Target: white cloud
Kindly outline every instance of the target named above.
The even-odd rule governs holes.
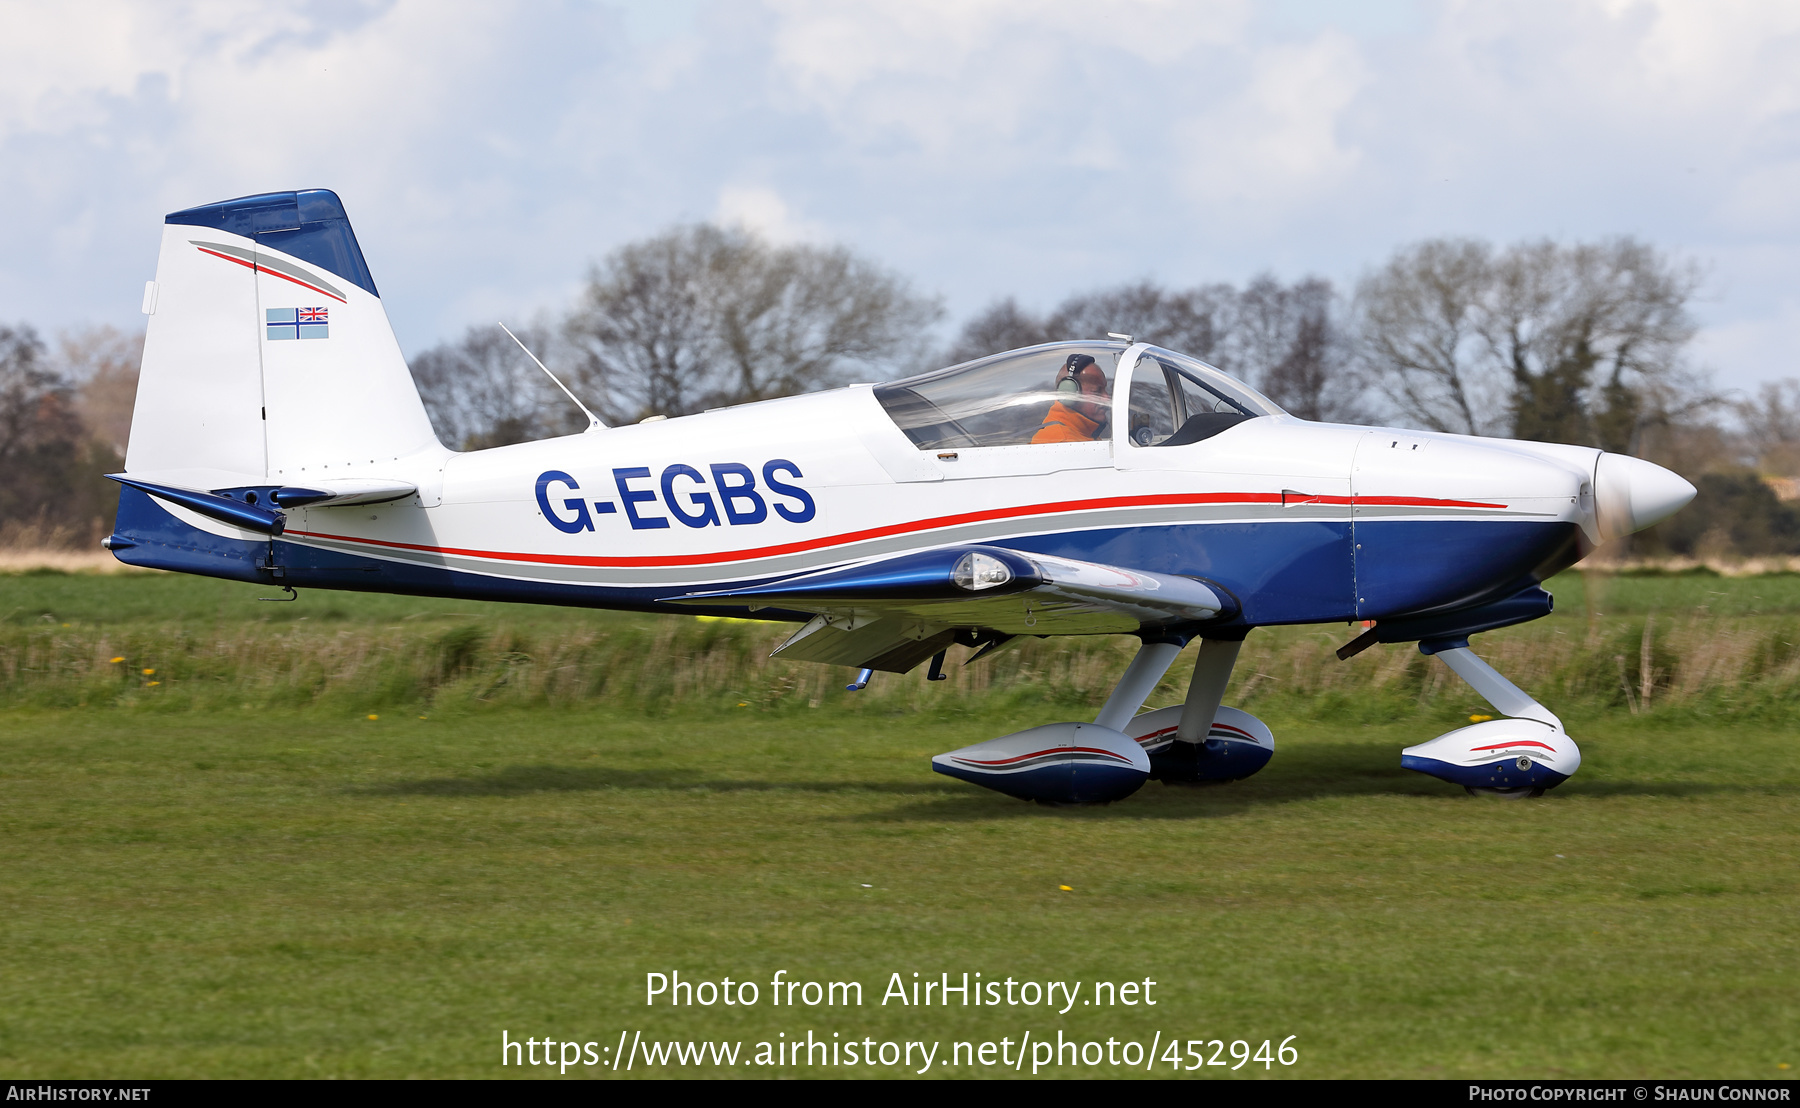
[[[259,11],[239,5],[204,4],[152,7],[123,0],[97,0],[77,5],[9,0],[0,6],[0,23],[7,31],[0,39],[0,137],[27,131],[59,131],[103,121],[113,101],[134,95],[145,78],[160,78],[178,96],[184,74],[195,59],[196,48],[208,55],[238,55],[266,37],[300,28],[305,21],[291,11],[270,8]]]
[[[796,218],[780,195],[772,189],[758,186],[727,185],[719,190],[719,198],[713,214],[713,221],[725,226],[740,226],[757,233],[772,242],[782,244],[821,239],[823,235],[819,227]]]
[[[1259,51],[1252,60],[1250,76],[1241,94],[1201,115],[1177,123],[1174,130],[1190,192],[1201,205],[1229,204],[1260,222],[1340,185],[1356,168],[1362,154],[1339,135],[1343,115],[1367,82],[1367,67],[1355,42],[1340,32],[1327,32],[1308,42],[1276,45]]]
[[[844,241],[947,295],[960,313],[1006,293],[1043,305],[1080,286],[1150,274],[1166,281],[1237,280],[1264,269],[1350,278],[1404,241],[1435,234],[1575,239],[1626,232],[1714,264],[1719,297],[1700,306],[1710,327],[1706,356],[1733,378],[1789,374],[1796,318],[1767,288],[1800,272],[1800,7],[1736,0],[1528,0],[1507,4],[1424,0],[1406,16],[1346,22],[1322,4],[1284,20],[1245,0],[1073,2],[1066,0],[703,0],[672,15],[576,0],[426,0],[269,4],[95,0],[78,5],[0,0],[0,204],[0,299],[14,320],[132,322],[162,212],[247,192],[324,185],[344,195],[404,343],[414,349],[505,309],[510,317],[567,298],[590,259],[681,219],[737,220],[782,240]]]
[[[1242,0],[1183,3],[1159,0],[1098,4],[1027,0],[886,0],[849,6],[816,0],[773,0],[779,22],[773,36],[776,73],[796,102],[834,122],[848,143],[879,143],[898,136],[937,157],[978,158],[999,142],[1034,141],[1031,132],[1055,131],[1055,115],[1078,119],[1117,103],[1123,90],[1159,68],[1175,65],[1195,50],[1233,42],[1247,23],[1248,5]]]

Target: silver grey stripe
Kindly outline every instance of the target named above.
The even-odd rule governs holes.
[[[221,253],[265,269],[300,280],[325,291],[341,300],[346,299],[345,294],[339,289],[308,271],[277,258],[261,250],[255,252],[226,244],[189,240],[192,245]]]
[[[1563,518],[1560,513],[1507,510],[1502,512],[1491,509],[1457,508],[1439,508],[1404,506],[1375,505],[1356,507],[1356,519],[1417,517],[1422,516],[1462,518],[1478,515],[1484,516],[1501,515],[1511,519],[1532,520],[1553,520]]]

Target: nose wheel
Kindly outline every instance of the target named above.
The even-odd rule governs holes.
[[[1541,787],[1523,787],[1501,788],[1465,786],[1466,792],[1471,796],[1510,800],[1524,799],[1541,797],[1546,790]]]

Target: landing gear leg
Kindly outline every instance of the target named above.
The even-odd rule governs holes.
[[[1094,721],[1096,725],[1122,732],[1168,670],[1184,646],[1180,642],[1144,642]]]
[[[1475,654],[1468,646],[1440,648],[1435,655],[1493,706],[1499,714],[1513,718],[1530,719],[1545,723],[1559,731],[1564,729],[1560,719]]]
[[[1242,646],[1241,639],[1202,639],[1185,703],[1134,717],[1124,731],[1139,742],[1150,756],[1152,777],[1168,784],[1198,785],[1241,780],[1259,771],[1272,758],[1274,738],[1266,725],[1247,712],[1220,704]]]
[[[1202,639],[1175,741],[1196,744],[1205,740],[1216,717],[1242,644],[1242,640]]]

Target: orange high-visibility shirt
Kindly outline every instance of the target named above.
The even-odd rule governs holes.
[[[1092,441],[1096,438],[1101,425],[1098,421],[1088,418],[1060,401],[1052,404],[1043,423],[1031,439],[1031,444]]]

